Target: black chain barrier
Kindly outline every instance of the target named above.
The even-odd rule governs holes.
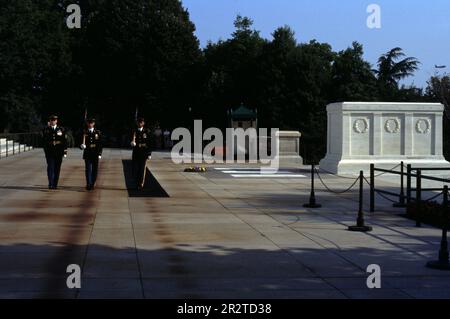
[[[335,174],[326,170],[322,168],[319,169],[326,173],[333,176],[344,179],[354,180],[354,177],[343,176],[341,175]]]
[[[385,195],[377,191],[376,190],[376,194],[382,198],[390,202],[396,204],[394,203],[398,203],[396,201],[391,199]]]
[[[327,191],[338,195],[341,195],[348,192],[354,188],[360,178],[358,177],[349,188],[343,191],[337,191],[333,190],[329,187],[326,184],[322,178],[320,173],[315,167],[315,165],[311,165],[311,190],[310,194],[309,203],[302,205],[306,208],[320,208],[323,206],[317,202],[315,194],[315,175],[317,174],[321,184],[322,184]],[[328,173],[334,176],[352,180],[355,178],[346,177],[342,177],[338,175],[330,173]],[[327,170],[322,170],[325,171],[327,174]]]
[[[444,192],[442,192],[426,200],[423,200],[423,202],[430,202],[434,200],[444,194]]]
[[[411,173],[410,165],[405,165],[403,161],[398,165],[394,166],[391,170],[376,168],[374,164],[370,164],[370,181],[365,180],[370,186],[370,211],[373,212],[375,211],[375,194],[379,195],[379,196],[388,201],[393,203],[393,207],[400,208],[406,208],[408,203],[410,202],[410,188],[411,182],[409,177]],[[400,175],[400,194],[395,194],[389,191],[381,190],[375,188],[375,182],[376,178],[385,174]],[[405,196],[405,175],[407,178],[407,193]],[[387,196],[399,198],[399,200],[397,201],[391,199]],[[375,171],[381,171],[381,174],[375,175]],[[400,166],[400,171],[394,171]],[[407,175],[405,172],[405,168],[407,168]]]
[[[321,208],[322,206],[322,205],[317,203],[316,201],[315,192],[315,170],[315,165],[312,165],[311,168],[311,191],[310,196],[309,203],[304,205],[305,208]]]
[[[403,162],[400,164],[399,164],[396,166],[390,169],[389,171],[393,171],[399,167],[401,167],[402,166],[403,168]],[[383,172],[381,173],[373,176],[376,177],[374,178],[379,177],[387,174],[391,174],[388,172]]]
[[[355,226],[349,226],[348,229],[349,231],[358,232],[369,232],[373,230],[374,229],[370,226],[366,226],[364,218],[363,205],[364,183],[364,179],[365,179],[363,171],[360,171],[360,175],[358,179],[360,183],[359,200],[359,207],[357,219],[357,222]]]
[[[382,198],[386,200],[395,204],[394,207],[403,207],[405,206],[396,205],[399,204],[399,203],[394,200],[391,199],[382,193],[377,190],[375,190],[375,193]],[[423,202],[428,202],[433,200],[437,198],[443,194],[442,192],[438,194],[427,200],[423,200]],[[369,182],[365,176],[364,178],[365,182],[370,186],[370,180]],[[393,196],[395,195],[391,195],[389,196]]]
[[[351,186],[345,190],[341,191],[337,191],[333,190],[326,185],[321,176],[318,170],[316,168],[315,172],[319,178],[319,179],[321,183],[325,188],[328,191],[335,194],[341,195],[348,192],[353,189],[356,185],[360,178],[361,177],[356,178]],[[352,180],[355,178],[351,178]],[[349,179],[348,177],[347,179]]]
[[[442,224],[443,222],[442,231],[442,235],[440,248],[439,253],[439,259],[436,261],[432,261],[427,263],[427,267],[434,269],[450,271],[450,264],[447,235],[449,223],[449,211],[448,206],[449,202],[448,199],[449,191],[448,186],[445,186],[443,192],[442,218]]]
[[[356,186],[359,180],[359,207],[357,219],[355,226],[349,226],[348,229],[349,231],[358,232],[367,232],[372,231],[372,227],[368,226],[365,224],[363,208],[364,181],[365,179],[363,171],[360,171],[359,177],[354,181],[352,185],[345,190],[339,191],[333,190],[326,184],[322,178],[320,173],[315,167],[315,165],[311,165],[311,192],[310,199],[309,203],[304,205],[304,207],[311,208],[318,208],[322,206],[316,202],[315,191],[315,175],[317,174],[321,183],[325,188],[328,191],[334,194],[341,195],[350,191]],[[347,177],[346,179],[351,179]],[[331,175],[338,176],[333,174]]]
[[[319,171],[312,164],[311,171],[311,190],[310,203],[303,206],[313,208],[322,207],[316,201],[314,179],[316,173],[321,183],[327,191],[336,194],[343,194],[352,190],[359,181],[359,207],[356,225],[347,227],[349,231],[366,232],[371,232],[373,228],[365,224],[364,214],[363,210],[364,182],[370,186],[371,194],[371,211],[373,211],[374,201],[374,195],[376,194],[388,201],[393,202],[395,207],[406,207],[404,191],[404,171],[405,165],[402,163],[378,175],[372,174],[375,171],[373,163],[371,166],[371,181],[367,180],[362,170],[359,176],[350,187],[345,190],[341,191],[332,190],[324,181]],[[428,262],[426,267],[442,270],[450,270],[450,258],[447,235],[448,231],[450,218],[449,209],[449,190],[448,186],[444,186],[443,191],[434,195],[428,199],[422,200],[421,170],[418,168],[417,173],[418,180],[416,201],[418,205],[428,202],[430,202],[443,195],[442,214],[442,235],[439,253],[439,259],[436,261]],[[401,175],[401,191],[399,195],[385,191],[376,190],[374,184],[376,177],[391,173]],[[408,197],[408,203],[410,203],[410,189],[411,185],[410,180],[412,168],[408,164]],[[352,179],[354,178],[345,177],[334,174],[322,169],[325,172],[331,175],[347,179]],[[399,197],[401,201],[397,202],[387,196]],[[416,221],[418,228],[422,224],[418,217]],[[401,167],[401,172],[393,172],[397,167]]]

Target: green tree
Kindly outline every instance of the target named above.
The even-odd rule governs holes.
[[[204,51],[204,79],[203,112],[208,123],[221,127],[225,127],[227,123],[226,118],[227,110],[244,103],[249,107],[253,108],[257,107],[258,93],[257,77],[259,68],[258,64],[258,60],[261,54],[262,46],[266,41],[262,39],[258,31],[252,29],[253,20],[239,16],[235,20],[235,31],[230,39],[208,44]]]
[[[335,102],[352,101],[373,101],[377,99],[379,95],[377,88],[377,80],[371,69],[371,65],[363,58],[364,53],[362,45],[357,42],[354,42],[351,47],[336,54],[332,69],[332,76],[333,82],[331,100]]]
[[[399,81],[414,75],[414,72],[417,70],[420,63],[415,57],[407,57],[401,48],[396,47],[381,56],[378,61],[378,69],[373,71],[377,74],[379,89],[382,97],[386,99],[394,99],[399,89]]]
[[[436,75],[431,77],[427,82],[426,95],[429,98],[434,101],[438,101],[444,104],[448,109],[450,106],[450,76],[446,74],[444,76],[440,76]],[[448,114],[448,115],[450,119],[450,114]]]
[[[317,162],[324,154],[326,150],[326,106],[329,102],[330,89],[332,85],[332,62],[334,57],[334,53],[329,44],[312,41],[308,43],[299,45],[289,57],[290,65],[287,79],[290,103],[288,105],[286,114],[287,122],[286,128],[293,129],[298,129],[302,134],[302,144],[303,149],[302,154],[307,162]]]
[[[297,47],[297,43],[294,32],[288,26],[276,29],[272,35],[273,40],[264,44],[259,60],[258,81],[258,107],[261,124],[267,127],[277,127],[284,128],[288,124],[284,121],[288,118],[285,116],[286,108],[289,104],[288,97],[288,74],[290,71],[290,61],[289,56],[293,54]]]
[[[194,68],[200,56],[199,43],[194,34],[195,27],[189,19],[189,15],[178,0],[111,0],[102,2],[91,3],[91,12],[82,44],[80,60],[85,75],[89,107],[95,113],[99,113],[110,130],[120,130],[130,124],[136,108],[152,122],[161,121],[165,124],[169,122],[180,125],[185,116],[184,105],[188,105],[196,82],[191,80]]]
[[[444,148],[444,154],[447,160],[450,160],[450,95],[450,77],[448,74],[440,75],[436,74],[429,79],[425,91],[425,98],[430,102],[439,102],[445,105],[444,129],[443,132]]]
[[[54,90],[56,83],[60,82],[70,71],[71,56],[69,48],[69,38],[64,29],[64,10],[53,1],[49,0],[32,0],[14,1],[0,0],[0,60],[0,131],[27,131],[37,129],[40,125],[41,115],[47,110],[42,106],[50,101],[50,96],[58,96]],[[64,99],[53,98],[61,103]]]
[[[297,44],[293,30],[286,26],[276,30],[273,34],[273,40],[264,45],[259,64],[259,99],[257,104],[260,110],[261,124],[267,127],[275,127],[285,130],[298,130],[302,132],[302,153],[306,155],[306,160],[314,161],[314,157],[319,157],[324,151],[325,142],[323,140],[326,123],[325,107],[328,101],[329,91],[331,84],[331,65],[334,55],[329,44],[322,44],[315,41],[304,44]]]

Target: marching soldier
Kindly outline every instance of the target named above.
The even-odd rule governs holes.
[[[86,123],[88,128],[83,132],[82,142],[80,148],[85,151],[83,153],[83,158],[85,162],[86,186],[87,191],[94,190],[97,178],[99,161],[101,159],[103,150],[101,132],[95,128],[95,119],[88,119]]]
[[[151,158],[150,134],[149,130],[145,128],[145,121],[142,117],[137,120],[137,128],[133,132],[131,145],[133,149],[132,158],[133,174],[135,178],[137,185],[137,190],[142,190],[145,182],[146,168],[147,159]]]
[[[63,157],[67,157],[67,145],[66,134],[64,128],[58,126],[58,117],[54,115],[49,117],[48,125],[43,131],[43,136],[44,150],[46,158],[47,164],[47,173],[49,185],[48,184],[49,189],[57,189]]]

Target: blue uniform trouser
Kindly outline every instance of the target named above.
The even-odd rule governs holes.
[[[49,187],[57,187],[60,175],[60,173],[62,162],[62,157],[60,157],[48,156],[47,158],[46,156],[47,166],[47,172],[49,184]]]
[[[94,186],[96,182],[98,173],[98,166],[99,162],[98,159],[91,160],[93,159],[87,159],[86,158],[85,163],[86,182],[88,186]]]

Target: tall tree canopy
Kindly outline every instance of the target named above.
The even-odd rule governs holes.
[[[99,117],[101,123],[111,131],[119,130],[130,124],[137,107],[141,114],[155,120],[181,124],[185,115],[183,105],[189,104],[193,91],[198,90],[195,70],[201,55],[198,41],[194,34],[195,27],[179,0],[65,0],[32,0],[14,1],[0,0],[0,98],[1,130],[29,130],[52,112],[60,113],[68,126],[80,126],[86,106],[90,115]],[[82,29],[68,29],[65,24],[66,8],[70,3],[78,3],[81,7],[83,16]]]
[[[355,41],[351,47],[338,53],[335,58],[332,70],[332,80],[333,78],[332,95],[333,99],[337,102],[353,100],[351,101],[372,101],[378,99],[377,80],[371,69],[371,65],[363,59],[363,46]]]
[[[172,121],[181,124],[185,105],[190,103],[190,92],[196,89],[193,74],[200,55],[199,43],[194,34],[195,26],[190,22],[188,13],[178,0],[109,0],[107,1],[97,1],[90,6],[89,19],[85,26],[78,63],[82,65],[85,88],[88,100],[87,105],[90,112],[102,114],[103,122],[113,127],[122,127],[131,121],[137,107],[140,113],[153,121],[158,120],[164,122]],[[122,116],[118,117],[119,112]]]
[[[0,129],[10,131],[26,131],[35,129],[41,123],[38,114],[43,112],[43,105],[53,96],[59,94],[55,89],[56,83],[65,77],[65,72],[70,72],[71,62],[70,41],[67,33],[64,28],[63,11],[53,0],[26,0],[16,1],[0,0]]]
[[[397,101],[442,100],[442,94],[438,95],[437,82],[432,79],[426,93],[413,86],[400,85],[401,81],[414,73],[420,64],[416,59],[405,55],[401,48],[395,48],[380,57],[376,71],[364,58],[363,46],[356,41],[348,48],[339,52],[334,52],[329,44],[315,41],[299,42],[290,26],[280,27],[273,32],[271,39],[263,39],[250,18],[238,15],[234,22],[235,30],[229,39],[211,42],[202,50],[195,35],[195,27],[179,0],[24,0],[18,1],[0,0],[0,121],[0,131],[27,131],[35,129],[49,113],[60,113],[64,125],[76,129],[80,128],[86,107],[90,116],[95,116],[107,136],[111,137],[112,145],[120,145],[120,140],[133,120],[136,109],[152,123],[159,121],[165,127],[190,127],[194,118],[203,119],[205,126],[225,127],[227,123],[227,111],[244,103],[248,107],[258,110],[260,127],[300,130],[303,134],[302,140],[303,152],[314,161],[324,155],[326,142],[326,104],[338,101]],[[82,11],[82,29],[68,29],[65,24],[67,5],[78,3]]]
[[[374,71],[378,78],[379,90],[383,97],[389,99],[395,98],[395,95],[398,91],[399,80],[400,81],[408,77],[412,76],[417,69],[420,63],[415,57],[407,57],[401,48],[396,47],[381,56],[378,61],[378,69]]]

